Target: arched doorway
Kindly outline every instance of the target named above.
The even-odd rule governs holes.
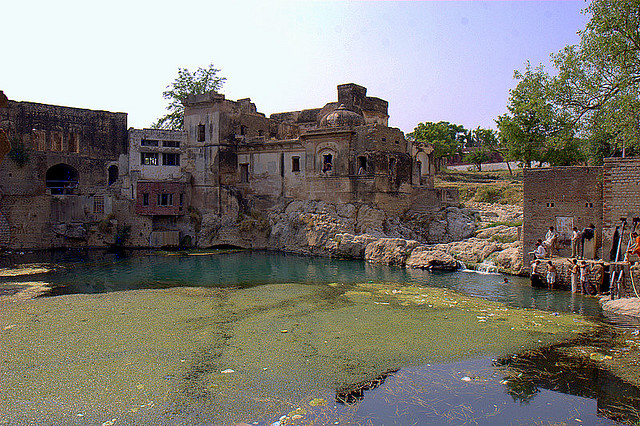
[[[50,191],[52,195],[74,194],[78,187],[78,173],[76,169],[64,163],[60,163],[49,168],[46,173],[46,186]]]

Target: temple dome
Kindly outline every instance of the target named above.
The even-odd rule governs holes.
[[[320,127],[341,127],[348,126],[350,127],[364,125],[364,118],[360,115],[355,112],[348,110],[342,103],[337,109],[323,117],[320,122]]]

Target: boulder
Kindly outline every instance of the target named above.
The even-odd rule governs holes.
[[[332,257],[342,257],[358,259],[364,259],[365,255],[365,250],[368,244],[377,241],[377,238],[367,234],[359,235],[355,235],[347,233],[338,233],[326,243],[325,248]]]
[[[450,270],[454,270],[459,267],[459,263],[455,258],[445,251],[433,247],[423,246],[419,246],[414,249],[406,261],[406,266],[414,268],[422,268]]]
[[[390,265],[403,266],[411,253],[411,251],[419,245],[418,241],[411,240],[407,240],[396,238],[382,238],[370,243],[366,246],[365,253],[365,260],[370,262]]]

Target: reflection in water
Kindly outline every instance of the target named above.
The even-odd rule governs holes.
[[[552,345],[496,360],[494,364],[504,375],[503,382],[514,401],[529,403],[543,389],[597,400],[597,414],[619,422],[638,422],[640,411],[640,389],[615,376],[595,362],[590,362],[571,354],[572,349],[583,344],[592,345],[597,340],[601,349],[605,350],[611,338],[604,330],[598,335],[590,336],[588,341],[574,340]]]
[[[335,400],[337,403],[349,406],[351,405],[355,405],[364,399],[364,395],[365,391],[373,390],[384,384],[387,377],[399,371],[399,369],[395,369],[384,373],[373,379],[368,380],[355,384],[344,386],[337,390]]]

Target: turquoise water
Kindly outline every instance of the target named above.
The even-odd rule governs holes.
[[[591,366],[578,365],[554,348],[566,331],[586,325],[586,320],[603,321],[597,301],[567,292],[532,289],[526,279],[511,277],[507,285],[502,276],[466,272],[444,273],[388,267],[361,262],[255,252],[184,256],[139,253],[126,258],[76,259],[59,271],[21,279],[45,281],[54,288],[54,295],[7,308],[0,319],[2,376],[0,386],[0,425],[111,425],[150,424],[164,425],[305,424],[409,425],[414,424],[613,424],[612,418],[638,418],[638,390]],[[532,320],[543,324],[563,320],[556,330],[530,327]],[[478,297],[487,301],[477,303],[463,295]],[[542,347],[545,352],[525,352]]]
[[[426,270],[391,267],[353,260],[344,260],[258,252],[239,252],[231,254],[192,256],[148,254],[87,264],[78,264],[74,267],[45,275],[46,281],[58,288],[54,294],[85,293],[98,293],[114,291],[185,286],[222,287],[249,287],[259,285],[280,283],[323,284],[335,282],[348,283],[367,282],[408,283],[423,286],[452,289],[468,295],[480,297],[514,306],[562,312],[574,312],[594,318],[601,318],[601,310],[596,300],[562,291],[551,291],[531,288],[528,278],[509,277],[510,283],[505,286],[502,274],[480,274],[472,272],[431,272]]]

